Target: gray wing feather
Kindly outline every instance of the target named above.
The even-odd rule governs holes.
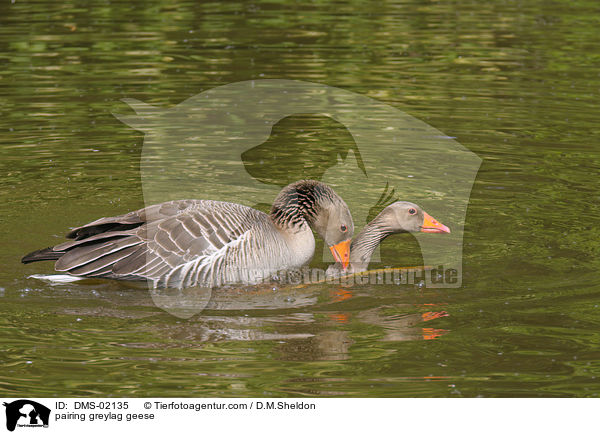
[[[265,213],[241,205],[223,202],[196,200],[181,200],[155,205],[120,216],[103,218],[71,231],[67,236],[74,239],[53,248],[66,253],[56,262],[56,269],[80,276],[96,276],[135,280],[149,279],[157,286],[218,285],[229,279],[225,267],[232,262],[228,255],[236,254],[237,266],[243,267],[249,253],[242,243],[253,229],[259,232],[271,223]]]

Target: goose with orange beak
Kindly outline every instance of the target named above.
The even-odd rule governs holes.
[[[424,211],[417,205],[411,202],[397,201],[383,209],[372,221],[367,224],[351,243],[349,264],[344,267],[342,261],[331,265],[327,270],[327,276],[340,275],[344,270],[348,273],[359,273],[367,270],[373,253],[378,246],[384,239],[393,234],[409,232],[418,232],[442,234],[451,232],[449,228]]]
[[[301,180],[284,187],[275,199],[270,214],[239,204],[209,200],[177,200],[153,205],[118,216],[101,218],[69,232],[65,243],[31,252],[21,259],[23,263],[50,260],[55,261],[55,270],[75,276],[134,281],[148,281],[154,288],[215,287],[237,283],[248,284],[260,283],[278,271],[299,268],[309,263],[314,254],[315,242],[312,228],[322,237],[343,270],[349,266],[350,244],[354,229],[351,213],[347,205],[331,187],[319,181]]]

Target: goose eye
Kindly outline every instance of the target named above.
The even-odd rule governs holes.
[[[343,225],[340,227],[341,232],[346,232],[347,230],[347,226]]]
[[[408,211],[410,215],[412,215],[416,214],[416,209],[412,208],[411,207]]]

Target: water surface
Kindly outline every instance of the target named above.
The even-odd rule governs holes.
[[[596,2],[497,1],[448,3],[408,1],[330,3],[234,2],[17,2],[0,5],[0,163],[3,175],[0,179],[0,348],[0,394],[11,396],[266,396],[589,397],[600,393],[600,260],[597,176],[599,165],[598,100],[600,96],[598,10]],[[424,121],[456,140],[484,159],[473,189],[465,229],[462,288],[436,289],[415,285],[310,286],[301,288],[262,287],[218,293],[204,313],[184,321],[157,308],[146,290],[97,280],[55,285],[28,276],[51,273],[51,263],[19,264],[23,253],[60,242],[69,227],[143,207],[139,165],[143,136],[111,115],[129,112],[121,98],[136,98],[167,109],[206,89],[237,81],[264,78],[300,79],[339,87],[378,99]],[[299,116],[281,120],[264,146],[244,156],[245,168],[262,182],[278,184],[304,177],[319,178],[331,155],[342,157],[353,141],[343,126],[324,116]],[[408,235],[389,238],[382,246],[381,264],[393,266],[423,265],[415,239]]]

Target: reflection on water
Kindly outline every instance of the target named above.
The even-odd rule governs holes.
[[[598,396],[600,304],[597,171],[600,154],[596,144],[599,94],[596,3],[585,0],[549,5],[542,2],[434,3],[408,1],[290,4],[277,1],[245,3],[177,2],[88,3],[33,1],[0,4],[0,170],[0,296],[1,394],[20,396]],[[22,254],[59,241],[69,227],[143,207],[140,165],[142,134],[117,121],[111,113],[133,115],[120,100],[131,97],[166,110],[200,92],[227,83],[271,78],[309,80],[373,97],[430,124],[483,158],[466,215],[462,287],[438,289],[409,285],[378,285],[233,288],[214,294],[203,314],[184,320],[157,309],[148,290],[97,280],[55,284],[26,276],[52,273],[50,264],[20,265]],[[325,115],[301,113],[279,121],[266,141],[239,156],[245,172],[274,189],[295,177],[319,177],[356,160],[350,133]],[[388,238],[381,247],[380,266],[423,266],[416,238],[405,235]],[[394,197],[411,200],[416,182],[432,175],[397,163]],[[430,212],[441,219],[452,209],[452,196],[430,196],[439,208]],[[179,172],[184,177],[214,161],[192,161]],[[385,193],[386,183],[374,185],[368,192],[375,200]],[[361,191],[343,192],[360,202]],[[364,220],[374,204],[364,205]],[[321,256],[310,265],[324,267]]]
[[[153,331],[167,341],[186,340],[197,343],[224,341],[271,341],[292,340],[296,342],[292,347],[310,348],[306,353],[292,348],[286,359],[297,357],[303,360],[338,359],[345,358],[352,343],[348,331],[340,329],[349,325],[369,325],[374,330],[378,330],[378,341],[393,341],[434,339],[448,332],[443,329],[423,328],[426,322],[448,316],[446,311],[427,311],[433,304],[425,306],[387,305],[352,312],[338,303],[354,304],[355,291],[337,287],[315,285],[299,289],[294,287],[232,287],[213,292],[203,314],[188,321],[178,321]],[[120,282],[106,282],[89,279],[80,284],[54,284],[53,290],[58,292],[57,297],[63,296],[88,298],[89,294],[101,302],[99,306],[68,307],[57,310],[57,314],[78,316],[77,321],[81,321],[83,317],[100,317],[128,319],[138,319],[163,315],[154,309],[139,311],[138,307],[153,307],[151,300],[140,292],[141,288],[128,288]],[[55,296],[44,289],[27,289],[20,291],[20,298],[30,297],[36,293],[51,297]],[[421,313],[394,313],[416,309]],[[119,309],[125,306],[135,307],[133,311]],[[230,313],[249,312],[242,315],[230,315]],[[318,324],[325,327],[314,328]]]
[[[10,372],[3,374],[1,383],[8,393],[18,393],[18,389],[28,384],[40,394],[53,394],[53,388],[63,387],[68,395],[69,385],[78,384],[85,395],[89,387],[101,393],[128,393],[131,382],[122,387],[113,381],[120,377],[112,369],[147,369],[149,375],[164,363],[180,365],[179,372],[168,375],[170,384],[182,375],[207,376],[223,386],[233,378],[253,378],[252,367],[220,371],[218,360],[228,365],[246,364],[258,350],[266,355],[267,374],[261,379],[267,383],[277,361],[304,363],[354,360],[354,352],[385,342],[436,339],[449,331],[429,326],[429,322],[449,315],[444,310],[432,311],[432,304],[411,305],[403,301],[398,287],[379,288],[375,293],[369,288],[345,288],[332,286],[232,288],[215,291],[203,314],[187,320],[177,319],[156,308],[147,292],[123,283],[88,279],[72,283],[43,283],[9,292],[4,300],[3,337],[9,348],[5,358]],[[151,378],[138,379],[135,394],[146,395],[146,388],[174,395],[181,393],[179,388],[169,390],[156,385]],[[52,377],[44,384],[32,385],[40,370],[55,369],[69,369],[68,381],[62,374]],[[48,325],[35,336],[35,345],[26,336],[32,332],[33,321]],[[106,370],[108,378],[88,377],[88,369]],[[210,382],[192,382],[190,387],[195,390],[211,389]],[[313,390],[315,395],[348,394],[341,391]],[[383,347],[378,350],[379,356],[392,353]],[[37,311],[23,311],[23,305],[34,307]],[[61,341],[61,352],[57,353],[54,346]],[[17,372],[27,373],[25,378],[13,376]],[[316,383],[330,380],[315,378]],[[413,287],[403,291],[416,292]]]

